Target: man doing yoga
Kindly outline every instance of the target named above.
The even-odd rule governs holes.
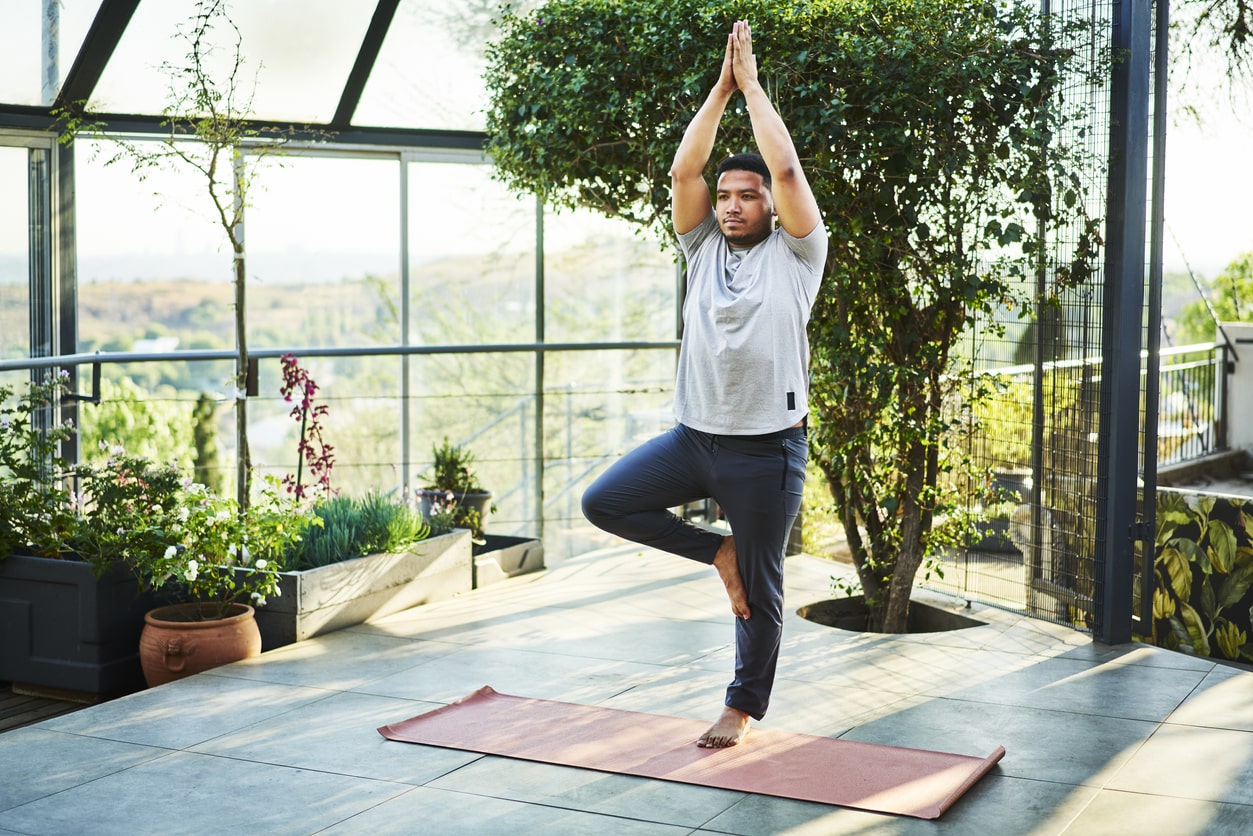
[[[809,350],[806,328],[824,267],[828,244],[818,208],[789,132],[760,85],[748,22],[738,20],[728,36],[719,79],[687,128],[672,164],[672,220],[688,270],[688,288],[683,308],[684,329],[675,388],[676,427],[625,455],[599,477],[583,496],[583,512],[596,526],[627,539],[714,566],[725,586],[735,618],[736,663],[720,716],[697,742],[701,747],[728,747],[742,741],[751,720],[765,715],[773,685],[782,632],[783,563],[787,538],[800,506],[808,454],[806,431]],[[718,165],[714,199],[703,177],[725,109],[737,89],[744,97],[759,154],[735,154]],[[695,526],[668,509],[710,497],[723,509],[731,535]]]

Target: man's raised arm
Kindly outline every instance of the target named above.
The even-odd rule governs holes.
[[[759,81],[755,55],[752,51],[751,30],[747,21],[736,21],[730,37],[733,77],[737,87],[744,95],[758,149],[771,173],[773,198],[780,225],[794,237],[806,237],[821,221],[819,207],[804,173],[791,136],[785,124],[774,108]]]
[[[732,69],[732,43],[733,35],[729,34],[719,79],[704,103],[690,122],[675,156],[671,169],[672,185],[672,217],[675,234],[682,234],[690,231],[699,225],[709,213],[712,205],[708,186],[704,179],[704,170],[712,152],[723,113],[736,87]]]

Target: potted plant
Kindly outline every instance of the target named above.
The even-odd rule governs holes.
[[[5,626],[0,638],[0,680],[13,681],[15,689],[33,693],[72,692],[87,700],[127,693],[144,687],[137,652],[144,612],[160,603],[158,596],[141,590],[133,572],[123,563],[101,557],[106,539],[124,540],[116,533],[122,520],[110,519],[113,528],[93,533],[92,526],[107,520],[99,515],[80,517],[72,507],[68,467],[58,454],[61,442],[71,436],[73,427],[56,422],[56,408],[69,376],[64,373],[33,382],[19,395],[12,386],[0,386],[0,616]],[[166,470],[129,461],[114,494],[120,504],[168,507],[177,486]],[[82,554],[75,551],[75,541],[84,547]],[[141,527],[136,537],[142,539],[147,527]]]
[[[470,529],[474,543],[481,543],[484,539],[484,529],[488,515],[496,509],[491,502],[492,494],[482,486],[476,472],[472,466],[475,460],[474,454],[465,446],[452,444],[446,435],[441,443],[433,445],[433,460],[427,483],[419,495],[425,517],[437,531],[453,527]]]
[[[255,507],[242,512],[235,501],[222,498],[186,477],[179,469],[111,448],[103,464],[69,465],[58,455],[59,444],[73,433],[71,425],[54,423],[55,407],[65,392],[68,376],[64,373],[33,383],[20,398],[8,387],[0,387],[0,521],[0,599],[4,599],[6,630],[0,649],[0,678],[32,686],[111,695],[141,688],[138,651],[147,610],[202,624],[246,615],[277,589],[277,572],[287,548],[313,516],[306,503],[279,494],[276,483],[269,483]],[[174,612],[163,607],[180,603]],[[198,661],[210,658],[200,650]]]
[[[148,611],[140,641],[140,660],[148,685],[156,685],[260,653],[262,642],[253,606],[264,606],[271,596],[282,595],[278,577],[285,556],[307,526],[316,522],[311,506],[281,492],[276,480],[270,479],[246,510],[239,507],[235,499],[218,496],[202,485],[186,481],[170,511],[154,512],[149,524],[157,529],[157,548],[146,548],[126,554],[124,558],[136,575],[142,589],[170,593],[180,601]],[[107,483],[107,471],[93,470],[92,480]]]

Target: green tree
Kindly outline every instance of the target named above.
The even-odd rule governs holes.
[[[1206,49],[1217,50],[1225,60],[1227,77],[1233,84],[1253,78],[1253,3],[1248,0],[1176,0],[1171,11],[1172,64],[1185,71],[1197,53]],[[1209,95],[1211,91],[1203,91],[1202,95]]]
[[[1214,341],[1217,337],[1216,322],[1244,322],[1253,321],[1253,252],[1246,252],[1235,258],[1211,281],[1204,284],[1205,297],[1185,305],[1180,313],[1177,328],[1176,342],[1181,345]]]
[[[1076,50],[1064,22],[1019,4],[1005,6],[970,0],[825,0],[753,3],[724,0],[552,0],[529,14],[505,14],[500,39],[488,49],[488,148],[503,181],[558,206],[587,207],[668,236],[669,166],[685,128],[717,77],[725,36],[735,18],[749,18],[764,84],[789,127],[822,209],[830,240],[826,278],[812,318],[811,455],[825,477],[842,521],[876,627],[903,632],[916,571],[960,534],[936,523],[963,506],[946,441],[955,430],[945,407],[970,393],[972,377],[958,366],[953,349],[970,324],[1004,303],[1023,307],[1011,289],[1042,265],[1056,288],[1087,279],[1098,248],[1098,223],[1084,212],[1094,201],[1069,174],[1086,160],[1059,141],[1068,112],[1058,88]],[[734,100],[723,121],[715,156],[755,147],[742,100]],[[1064,224],[1077,250],[1047,263],[1044,243]]]
[[[114,143],[117,150],[104,164],[126,163],[141,180],[152,170],[164,168],[185,171],[199,178],[209,205],[231,248],[234,294],[234,333],[236,356],[234,375],[237,455],[236,476],[237,501],[242,513],[248,510],[252,474],[248,427],[249,353],[247,335],[247,274],[242,222],[257,173],[298,131],[296,127],[280,128],[251,121],[253,84],[246,77],[248,65],[242,50],[242,35],[229,13],[228,0],[198,0],[190,17],[176,34],[187,49],[182,63],[165,63],[158,69],[169,83],[163,124],[170,132],[159,142],[141,142],[108,132],[108,124],[91,120],[91,105],[83,102],[64,103],[55,111],[65,124],[62,141],[71,143],[77,134],[89,134]],[[226,61],[220,61],[217,53],[225,49]],[[304,130],[305,134],[316,137],[318,132]]]
[[[221,494],[223,486],[223,480],[220,468],[220,456],[216,425],[217,405],[212,396],[202,391],[198,397],[192,413],[194,454],[193,460],[194,480],[209,487],[215,494]]]
[[[154,394],[127,376],[117,380],[101,379],[100,404],[85,406],[81,412],[81,445],[85,459],[101,461],[108,459],[112,448],[121,447],[130,455],[164,463],[173,462],[184,468],[190,464],[191,431],[186,406],[173,398],[173,389],[166,388]]]

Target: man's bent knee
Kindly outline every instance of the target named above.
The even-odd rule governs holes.
[[[581,504],[583,513],[586,519],[598,527],[604,529],[612,525],[613,521],[622,518],[622,513],[613,504],[598,483],[594,483],[584,492]]]

